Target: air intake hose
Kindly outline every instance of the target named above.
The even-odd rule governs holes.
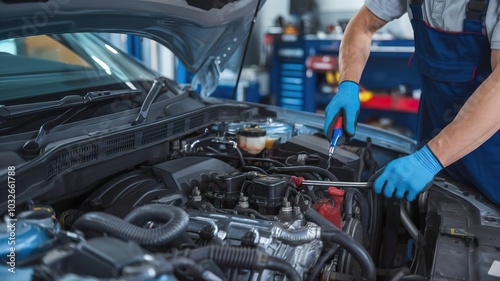
[[[73,229],[84,231],[93,231],[103,233],[126,240],[131,240],[136,242],[143,246],[156,247],[170,244],[186,231],[190,219],[185,211],[175,206],[159,204],[152,204],[136,208],[123,219],[117,217],[103,212],[91,212],[83,215],[73,224]],[[158,227],[149,229],[140,227],[149,221],[161,223]]]
[[[168,257],[168,259],[174,259],[180,256],[183,256],[198,262],[208,259],[211,260],[220,267],[229,268],[260,270],[268,269],[269,270],[277,271],[285,275],[289,281],[300,281],[302,279],[296,270],[286,261],[269,255],[265,252],[249,248],[224,247],[218,246],[209,246],[201,248],[190,249],[177,253]]]

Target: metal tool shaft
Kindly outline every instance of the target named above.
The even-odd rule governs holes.
[[[302,183],[304,185],[328,186],[343,187],[361,187],[365,188],[372,187],[374,183],[368,182],[347,182],[327,181],[326,181],[304,180]]]

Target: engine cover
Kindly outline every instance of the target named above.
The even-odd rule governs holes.
[[[205,157],[185,157],[176,159],[153,166],[153,173],[158,177],[162,178],[165,184],[169,188],[176,188],[182,192],[185,196],[189,196],[194,187],[205,188],[206,183],[210,181],[212,176],[216,173],[229,173],[236,172],[237,170],[225,162],[213,158]]]

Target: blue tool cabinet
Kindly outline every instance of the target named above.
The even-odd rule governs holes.
[[[334,94],[325,94],[320,91],[318,83],[318,73],[308,70],[306,66],[306,59],[312,55],[338,55],[341,39],[341,35],[331,36],[323,39],[310,35],[275,35],[271,71],[271,92],[274,96],[276,105],[286,108],[301,110],[311,112],[324,108]],[[384,90],[396,88],[403,84],[410,92],[420,88],[420,78],[415,65],[410,66],[408,62],[414,50],[413,40],[395,40],[376,35],[372,43],[370,56],[361,80],[361,85],[369,90]]]

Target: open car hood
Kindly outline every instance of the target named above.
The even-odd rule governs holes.
[[[182,62],[191,71],[198,74],[193,82],[204,87],[215,88],[220,72],[236,49],[246,37],[256,10],[257,0],[98,0],[79,1],[75,0],[50,0],[46,1],[26,0],[0,0],[0,39],[15,38],[35,35],[80,32],[96,32],[127,33],[150,38],[168,47]]]

